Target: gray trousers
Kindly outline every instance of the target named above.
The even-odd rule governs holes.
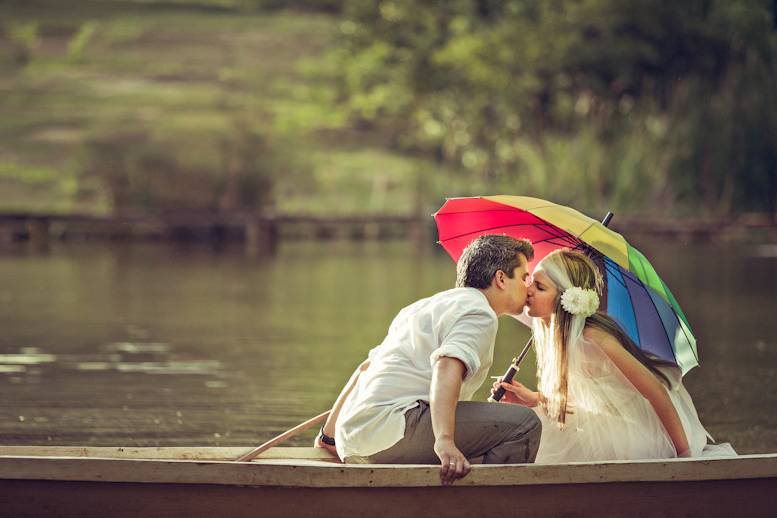
[[[467,459],[474,463],[495,464],[529,463],[534,461],[539,446],[541,431],[541,423],[533,411],[520,405],[464,401],[457,404],[455,422],[454,443]],[[432,427],[429,403],[419,400],[419,406],[405,412],[405,435],[400,441],[391,447],[368,457],[349,457],[345,459],[346,463],[411,464],[437,464],[441,462],[433,450],[435,439]]]

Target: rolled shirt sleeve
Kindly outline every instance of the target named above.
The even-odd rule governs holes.
[[[494,341],[498,324],[495,313],[480,310],[476,310],[465,313],[454,321],[449,331],[442,340],[441,346],[433,351],[429,358],[432,366],[442,357],[456,358],[464,364],[466,371],[464,378],[466,380],[479,370],[482,364],[491,355],[491,347]]]
[[[367,358],[370,362],[374,361],[375,358],[379,352],[380,344],[376,346],[369,350]]]

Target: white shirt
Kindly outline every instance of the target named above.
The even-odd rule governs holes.
[[[492,362],[498,319],[483,293],[475,288],[455,288],[418,301],[402,309],[394,319],[383,342],[369,352],[370,366],[360,376],[353,390],[343,405],[336,424],[335,436],[338,455],[343,459],[349,456],[369,456],[389,448],[403,438],[405,425],[404,413],[417,405],[418,400],[429,401],[431,383],[434,363],[442,356],[459,359],[467,369],[458,399],[469,400],[485,379]]]

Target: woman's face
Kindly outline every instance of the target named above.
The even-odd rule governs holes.
[[[555,309],[558,295],[558,290],[556,286],[550,278],[540,266],[535,269],[532,278],[532,283],[529,287],[527,293],[527,298],[528,316],[533,317],[547,319],[551,316]]]

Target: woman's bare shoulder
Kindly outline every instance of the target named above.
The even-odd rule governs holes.
[[[594,343],[599,344],[605,341],[609,341],[614,340],[613,336],[599,328],[592,326],[586,326],[583,330],[583,337],[587,340]]]
[[[594,344],[601,348],[606,353],[609,355],[613,348],[617,350],[622,349],[617,339],[609,333],[596,327],[590,326],[586,326],[583,331],[583,338],[590,343]]]

